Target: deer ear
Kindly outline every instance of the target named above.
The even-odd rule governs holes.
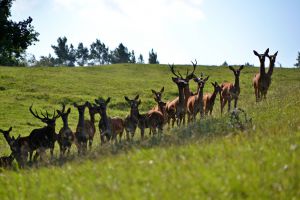
[[[71,108],[68,108],[67,113],[69,114],[71,112]]]
[[[106,105],[110,102],[111,98],[109,97],[108,97],[105,103],[106,103]]]
[[[244,67],[244,65],[241,65],[239,69],[240,70],[242,70]]]
[[[253,51],[256,56],[260,56],[259,55],[254,49]]]
[[[78,107],[77,103],[74,102],[73,105],[74,107]]]
[[[211,82],[211,83],[215,88],[215,83]]]
[[[164,88],[163,86],[160,92],[163,93],[164,92]]]
[[[124,99],[129,102],[130,101],[128,97],[126,96],[124,96]]]
[[[60,110],[56,110],[59,115],[62,115],[62,112]]]
[[[204,80],[206,82],[209,78],[211,76],[207,76]]]
[[[276,57],[278,53],[278,51],[273,55]]]
[[[153,90],[151,90],[153,94],[156,94],[156,91],[152,89]]]
[[[269,47],[265,52],[264,55],[268,55],[269,51]]]
[[[141,104],[141,100],[140,100],[136,103],[138,103],[139,106]]]
[[[9,133],[12,129],[12,128],[11,126],[8,131]]]
[[[138,100],[139,99],[139,95],[138,94],[135,98],[135,100]]]

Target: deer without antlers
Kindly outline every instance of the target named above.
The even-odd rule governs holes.
[[[213,83],[210,83],[213,85],[214,89],[213,93],[212,94],[210,93],[206,93],[203,98],[204,104],[204,111],[205,115],[208,115],[208,112],[211,116],[213,110],[215,99],[218,93],[219,93],[223,90],[222,89],[218,84],[217,82]]]
[[[203,89],[207,80],[209,79],[209,75],[205,78],[203,78],[203,74],[201,72],[201,77],[199,78],[194,78],[194,80],[198,85],[197,93],[194,95],[189,97],[187,106],[188,112],[188,122],[192,121],[191,120],[195,121],[196,119],[197,113],[200,113],[200,117],[201,119],[204,115],[204,111],[203,106],[204,105],[203,100]]]
[[[57,119],[61,116],[58,114],[56,114],[55,109],[51,118],[49,114],[46,110],[46,114],[45,114],[41,112],[42,117],[38,114],[36,110],[35,109],[35,113],[32,109],[32,104],[29,108],[30,113],[36,118],[47,124],[45,127],[32,130],[28,137],[29,142],[30,154],[30,161],[32,161],[32,155],[34,150],[37,150],[35,156],[34,155],[34,160],[36,160],[38,156],[42,153],[47,149],[50,148],[51,157],[53,158],[53,152],[56,139],[55,126],[56,119]]]
[[[109,103],[111,98],[109,97],[105,100],[102,98],[95,99],[96,104],[98,104],[98,111],[101,117],[100,121],[99,122],[99,126],[101,142],[102,145],[105,141],[105,136],[108,141],[111,140],[115,140],[113,141],[117,142],[117,135],[119,135],[119,141],[121,142],[122,135],[124,130],[124,120],[118,117],[111,118],[107,116],[107,111],[106,113],[108,103]]]
[[[260,64],[260,73],[258,73],[254,76],[253,81],[253,85],[256,98],[256,100],[257,102],[261,100],[262,97],[266,98],[266,95],[268,90],[271,83],[271,78],[275,64],[278,51],[273,55],[268,55],[269,51],[269,49],[267,49],[264,54],[260,54],[253,50],[254,54],[259,58]],[[269,68],[268,72],[266,74],[265,69],[265,57],[268,57],[270,61]]]
[[[235,81],[233,85],[233,83],[225,82],[221,84],[221,86],[222,90],[220,95],[221,109],[221,114],[223,113],[223,109],[227,102],[228,100],[228,112],[230,111],[231,103],[232,100],[234,100],[234,108],[238,107],[237,106],[238,98],[240,93],[240,89],[239,80],[241,70],[244,68],[244,65],[242,65],[238,68],[240,69],[235,70],[232,66],[229,66],[229,68],[233,73],[235,77]]]
[[[60,130],[58,135],[57,136],[57,141],[59,145],[60,149],[60,156],[63,156],[65,153],[67,149],[67,151],[68,155],[70,152],[71,146],[74,140],[74,135],[68,124],[68,117],[71,111],[71,107],[70,109],[69,107],[67,111],[65,111],[65,104],[63,104],[63,108],[62,111],[58,110],[57,109],[57,113],[61,116],[63,122],[63,126]]]

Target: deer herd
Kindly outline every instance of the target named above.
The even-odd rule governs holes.
[[[137,126],[140,130],[142,140],[144,137],[145,129],[149,128],[149,133],[154,135],[162,133],[164,125],[168,124],[168,128],[173,127],[176,121],[177,126],[185,125],[187,115],[187,123],[195,122],[198,114],[201,120],[207,115],[212,113],[216,97],[219,93],[220,99],[221,115],[227,102],[228,104],[228,112],[230,112],[231,106],[231,101],[234,101],[234,107],[236,109],[240,92],[240,74],[244,67],[242,64],[237,70],[230,66],[229,69],[233,72],[234,78],[234,83],[226,82],[219,85],[216,81],[211,83],[214,89],[212,93],[208,93],[204,94],[204,88],[210,76],[205,77],[202,72],[199,77],[195,75],[195,71],[198,61],[192,62],[193,67],[192,73],[188,71],[184,77],[178,70],[176,73],[174,64],[169,66],[171,72],[175,77],[171,78],[178,88],[178,95],[175,99],[165,103],[162,99],[164,91],[164,87],[159,91],[152,90],[157,105],[147,112],[142,114],[138,111],[141,101],[138,94],[132,99],[126,96],[124,98],[130,108],[130,114],[124,119],[117,117],[112,117],[107,115],[107,108],[110,101],[110,97],[106,99],[101,98],[95,99],[95,103],[86,102],[80,105],[73,103],[74,108],[78,109],[78,121],[75,133],[72,131],[68,124],[68,117],[71,112],[71,108],[63,104],[61,110],[54,110],[53,114],[49,114],[48,111],[38,113],[36,110],[33,110],[33,104],[29,108],[29,112],[36,118],[43,122],[46,126],[32,130],[28,136],[19,136],[16,138],[10,135],[12,127],[7,130],[0,130],[9,146],[11,151],[10,156],[6,156],[0,157],[0,167],[9,167],[15,159],[19,166],[23,167],[29,163],[36,162],[39,157],[41,161],[46,150],[49,149],[52,158],[56,141],[58,143],[60,151],[60,157],[68,155],[73,143],[77,148],[79,155],[84,155],[88,149],[92,149],[93,139],[96,133],[95,120],[95,115],[100,114],[99,127],[101,145],[109,141],[116,142],[121,141],[125,129],[126,140],[132,140],[135,134]],[[278,51],[273,55],[269,55],[269,48],[262,55],[253,50],[254,54],[259,58],[260,64],[260,72],[253,77],[253,85],[257,102],[266,97],[267,92],[271,83],[271,78],[276,58]],[[63,127],[56,134],[56,119],[61,118],[63,122]],[[189,81],[193,79],[197,86],[197,90],[194,94],[189,87]],[[269,71],[265,73],[265,59],[267,56],[270,60]],[[87,108],[89,112],[89,120],[85,119],[85,109]]]

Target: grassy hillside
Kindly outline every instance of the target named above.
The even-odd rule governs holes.
[[[221,117],[218,97],[212,117],[180,129],[165,130],[162,138],[148,138],[144,141],[139,140],[138,133],[134,142],[100,147],[98,128],[93,149],[86,157],[77,157],[75,147],[67,160],[56,159],[28,169],[20,170],[15,167],[11,170],[0,169],[0,199],[7,199],[122,199],[201,199],[205,198],[222,199],[260,198],[267,199],[300,199],[300,158],[300,71],[296,69],[275,69],[267,101],[256,103],[251,81],[258,68],[245,68],[241,75],[241,90],[239,106],[247,111],[253,122],[251,128],[244,132],[231,128],[227,115]],[[28,107],[34,102],[34,108],[51,110],[59,108],[61,103],[92,101],[97,97],[112,97],[108,111],[108,115],[125,117],[129,112],[129,107],[124,99],[125,94],[132,99],[138,93],[142,101],[141,108],[143,113],[155,105],[150,89],[159,90],[163,85],[165,88],[164,99],[171,100],[177,95],[177,88],[171,80],[171,74],[167,66],[161,65],[113,65],[89,68],[14,68],[0,67],[0,128],[4,129],[13,126],[13,135],[28,135],[32,129],[44,126],[28,112]],[[234,80],[232,72],[226,68],[200,66],[196,71],[197,76],[202,72],[210,77],[209,82],[215,81],[220,82]],[[75,130],[78,118],[78,112],[72,107],[70,118],[70,127]],[[0,135],[0,155],[9,155],[9,147]],[[204,92],[212,92],[213,86],[209,83],[204,87]],[[178,70],[185,74],[187,66],[177,66]],[[191,90],[196,91],[196,84],[192,80],[190,84]],[[62,125],[61,118],[57,122],[57,132]],[[56,157],[58,157],[58,148],[56,148]]]

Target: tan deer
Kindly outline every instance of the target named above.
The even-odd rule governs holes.
[[[187,106],[188,122],[197,120],[196,119],[197,113],[200,113],[200,118],[202,118],[204,117],[204,113],[203,104],[204,106],[203,99],[203,89],[207,80],[209,79],[209,75],[205,78],[203,78],[203,74],[201,72],[201,77],[199,78],[194,78],[194,80],[198,85],[197,93],[196,94],[189,97],[188,101]]]
[[[111,98],[109,97],[105,100],[102,98],[95,99],[96,104],[98,104],[98,111],[101,117],[100,121],[99,122],[99,126],[101,142],[102,145],[105,141],[105,136],[107,140],[107,141],[114,140],[116,143],[117,141],[117,137],[119,134],[119,141],[121,142],[122,137],[124,130],[124,120],[118,117],[111,118],[107,116],[107,111],[106,113],[108,103],[109,103]]]
[[[218,84],[217,82],[213,83],[210,83],[213,85],[214,89],[213,93],[206,93],[203,98],[204,104],[204,111],[205,115],[208,115],[208,112],[211,116],[213,109],[215,100],[218,93],[221,94],[219,93],[223,90],[222,89]]]
[[[159,92],[158,92],[152,89],[153,90],[151,90],[154,96],[155,101],[158,102],[156,101],[160,102],[162,98],[162,95],[164,91],[164,87],[163,86]],[[155,106],[150,110],[154,110],[159,111],[159,105],[157,105]]]
[[[234,108],[236,108],[240,92],[240,86],[239,79],[241,70],[244,68],[244,65],[242,65],[238,68],[240,69],[235,70],[232,66],[229,66],[229,68],[233,73],[235,77],[235,81],[233,85],[233,83],[225,82],[221,84],[221,86],[222,90],[220,95],[221,109],[221,114],[223,113],[223,109],[227,102],[228,102],[228,112],[230,111],[231,103],[232,100],[234,100]]]
[[[264,54],[260,54],[253,50],[254,54],[259,58],[260,64],[260,73],[258,73],[254,76],[253,81],[253,85],[256,98],[256,100],[257,102],[261,100],[262,98],[266,98],[267,92],[271,83],[271,78],[273,71],[274,65],[275,67],[276,58],[278,51],[273,55],[269,56],[268,53],[269,53],[269,49],[267,49]],[[268,57],[270,61],[270,63],[268,73],[265,72],[265,57]]]

